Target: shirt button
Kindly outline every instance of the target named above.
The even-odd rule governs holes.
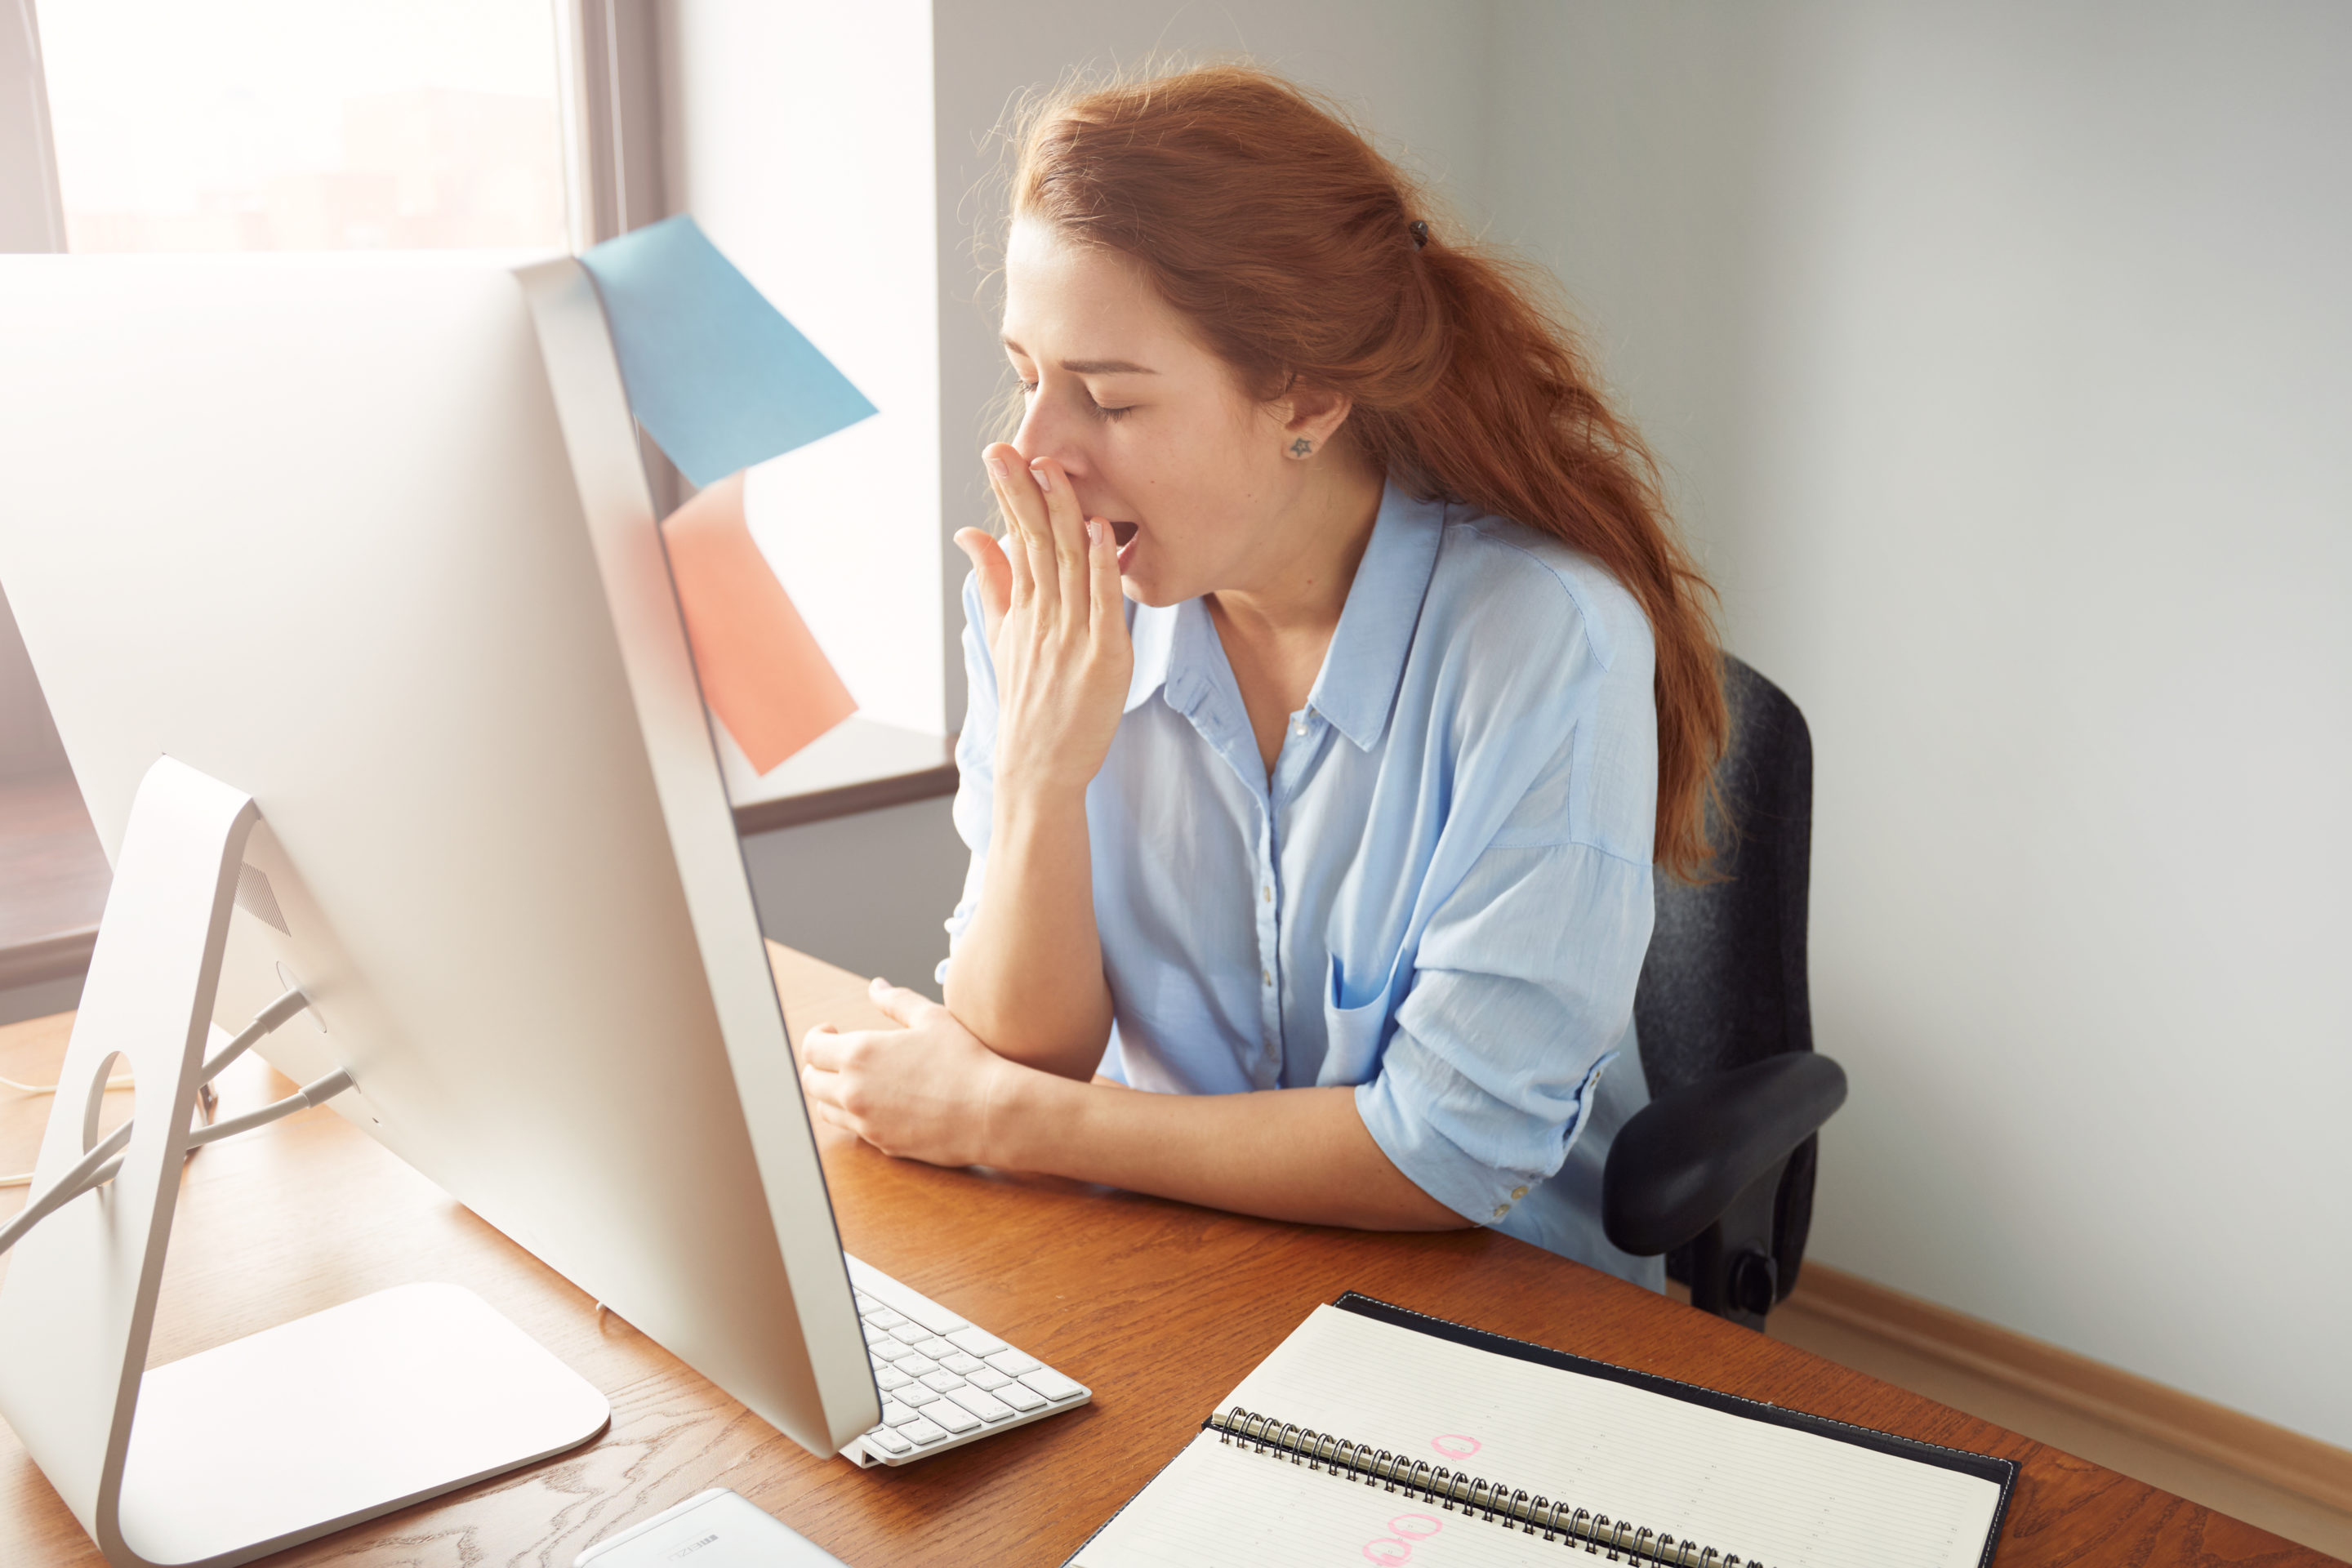
[[[1529,1189],[1524,1184],[1512,1190],[1510,1196],[1512,1200],[1516,1201],[1526,1198]]]
[[[1272,984],[1270,970],[1262,970],[1262,979],[1264,984],[1269,987]]]
[[[1507,1205],[1498,1204],[1493,1212],[1493,1218],[1499,1219],[1506,1217],[1508,1212]]]
[[[1265,901],[1270,902],[1273,895],[1273,890],[1270,884],[1263,888],[1263,896]]]

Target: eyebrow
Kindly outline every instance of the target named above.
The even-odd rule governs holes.
[[[1091,360],[1066,360],[1059,362],[1059,369],[1076,374],[1157,374],[1157,370],[1128,361],[1113,359],[1095,359]],[[1026,357],[1026,351],[1010,339],[1004,339],[1003,346]]]

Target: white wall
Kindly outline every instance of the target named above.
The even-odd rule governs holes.
[[[879,975],[935,998],[940,994],[931,976],[949,949],[944,922],[961,895],[968,858],[943,798],[768,832],[745,840],[745,854],[762,927],[769,937],[861,974]]]
[[[2352,769],[2352,11],[2334,6],[1503,4],[1496,11],[1489,190],[1500,229],[1559,269],[1592,320],[1611,374],[1663,451],[1725,595],[1727,641],[1791,692],[1811,720],[1818,755],[1811,968],[1819,1042],[1850,1068],[1853,1098],[1825,1136],[1815,1257],[2335,1443],[2352,1446],[2352,1362],[2342,1331],[2352,1286],[2352,1005],[2342,980],[2352,942],[2352,855],[2337,820]]]

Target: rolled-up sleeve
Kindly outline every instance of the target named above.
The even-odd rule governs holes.
[[[934,984],[944,985],[954,952],[980,907],[992,815],[992,766],[997,726],[998,699],[992,662],[986,646],[976,575],[968,575],[961,594],[966,620],[962,636],[968,694],[966,716],[955,747],[959,778],[951,818],[971,855],[961,899],[944,923],[950,941],[950,956],[935,966]]]
[[[1625,1037],[1654,916],[1652,868],[1587,843],[1488,847],[1431,918],[1419,942],[1410,989],[1399,1006],[1378,1074],[1355,1090],[1358,1111],[1375,1142],[1398,1169],[1435,1199],[1473,1223],[1496,1224],[1529,1192],[1559,1171],[1591,1110],[1595,1091]]]

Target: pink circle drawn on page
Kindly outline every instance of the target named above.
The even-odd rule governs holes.
[[[1390,1538],[1384,1538],[1366,1543],[1362,1553],[1368,1560],[1382,1568],[1401,1568],[1411,1558],[1412,1547],[1406,1541]]]
[[[1406,1513],[1388,1521],[1388,1527],[1393,1534],[1410,1541],[1425,1540],[1442,1531],[1442,1521],[1425,1513]],[[1408,1528],[1408,1521],[1413,1521],[1426,1528]]]
[[[1438,1453],[1451,1458],[1460,1459],[1475,1456],[1483,1446],[1477,1439],[1464,1435],[1449,1434],[1433,1438],[1431,1446]]]

